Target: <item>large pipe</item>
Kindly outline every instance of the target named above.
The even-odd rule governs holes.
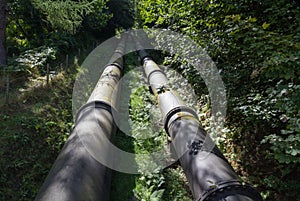
[[[115,96],[113,96],[122,73],[123,58],[122,57],[125,45],[124,37],[119,44],[111,59],[105,68],[98,82],[86,104],[80,108],[77,114],[75,122],[75,127],[51,169],[35,200],[40,201],[92,201],[96,200],[109,201],[110,182],[111,178],[111,170],[92,157],[88,150],[100,146],[105,146],[101,140],[101,136],[105,136],[111,140],[115,132],[115,126],[113,121],[112,112],[115,102]],[[90,137],[96,140],[90,140],[83,142],[85,136]],[[103,155],[104,153],[98,153]]]
[[[238,176],[220,151],[211,139],[206,133],[200,125],[197,115],[191,108],[187,107],[181,99],[170,89],[167,78],[163,72],[155,62],[151,58],[137,41],[137,49],[141,58],[145,73],[152,90],[157,99],[164,118],[164,126],[166,131],[172,140],[172,144],[179,159],[181,165],[184,171],[194,198],[197,201],[219,201],[223,200],[230,201],[261,201],[262,199],[259,193],[249,185],[243,185],[239,180]]]

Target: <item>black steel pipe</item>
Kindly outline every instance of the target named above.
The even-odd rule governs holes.
[[[249,185],[243,185],[239,180],[239,178],[229,163],[211,139],[206,133],[201,126],[196,113],[190,108],[185,106],[183,102],[169,87],[168,79],[156,63],[144,51],[137,41],[137,48],[141,57],[145,73],[147,77],[152,90],[156,97],[164,117],[165,130],[172,139],[172,143],[188,181],[194,198],[198,201],[219,201],[223,200],[232,201],[261,201],[262,199],[259,193]]]
[[[113,121],[112,110],[114,109],[115,99],[114,94],[119,80],[122,74],[123,56],[125,45],[124,37],[119,44],[111,59],[103,72],[87,103],[79,109],[76,116],[75,127],[51,169],[35,200],[38,201],[92,201],[96,200],[109,201],[110,181],[110,169],[105,166],[98,161],[89,153],[89,149],[100,146],[105,146],[104,142],[100,140],[101,136],[105,136],[109,139],[113,138],[116,128]],[[83,143],[84,136],[92,136],[94,140],[90,140]],[[104,156],[109,152],[109,148],[103,153],[98,153]],[[86,146],[90,146],[88,150]]]

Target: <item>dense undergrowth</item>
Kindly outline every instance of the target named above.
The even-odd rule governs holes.
[[[75,63],[70,65],[68,71],[62,71],[58,72],[50,78],[49,84],[46,84],[45,76],[41,76],[40,72],[32,69],[30,75],[25,79],[20,79],[14,82],[11,89],[10,94],[9,104],[2,104],[0,113],[1,119],[0,125],[1,135],[0,145],[1,149],[0,176],[0,200],[33,200],[37,194],[49,171],[66,140],[67,139],[73,124],[72,105],[72,95],[73,85],[77,71],[77,60],[74,56]]]
[[[299,109],[300,104],[299,77],[299,40],[300,20],[299,3],[293,0],[281,1],[240,0],[224,1],[171,1],[163,0],[159,1],[145,0],[138,3],[140,17],[143,28],[161,28],[178,32],[189,37],[205,50],[214,61],[225,84],[227,96],[227,110],[226,127],[223,131],[219,145],[236,170],[243,178],[258,187],[265,200],[300,200],[298,193],[300,188],[299,178],[299,156],[300,152],[299,127]],[[180,55],[173,55],[168,61],[175,65],[178,71],[183,72],[196,89],[196,94],[205,84],[195,76],[195,71],[188,65],[182,65],[185,61],[179,58]],[[157,37],[156,40],[167,45],[166,40]],[[191,52],[188,46],[184,51]]]
[[[13,100],[9,106],[1,106],[1,121],[0,125],[1,129],[1,159],[0,168],[1,172],[0,181],[0,196],[1,200],[33,200],[53,163],[67,138],[71,128],[73,119],[71,111],[71,96],[72,92],[73,76],[69,77],[70,73],[60,73],[57,77],[53,79],[50,85],[43,85],[29,89],[30,91],[25,92],[20,96],[18,100]]]

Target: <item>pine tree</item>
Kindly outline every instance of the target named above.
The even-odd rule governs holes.
[[[105,8],[106,0],[82,0],[78,1],[66,0],[55,0],[57,1],[49,0],[33,0],[33,5],[45,15],[47,20],[51,25],[55,29],[65,31],[71,33],[76,33],[76,31],[80,26],[85,16],[87,16],[92,13],[98,13],[96,14],[103,12],[98,8]],[[109,19],[103,19],[103,21],[107,21]]]

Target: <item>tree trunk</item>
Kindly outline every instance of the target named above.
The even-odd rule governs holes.
[[[6,66],[7,64],[7,58],[5,46],[5,41],[6,35],[5,37],[6,23],[6,0],[0,0],[0,66]]]

